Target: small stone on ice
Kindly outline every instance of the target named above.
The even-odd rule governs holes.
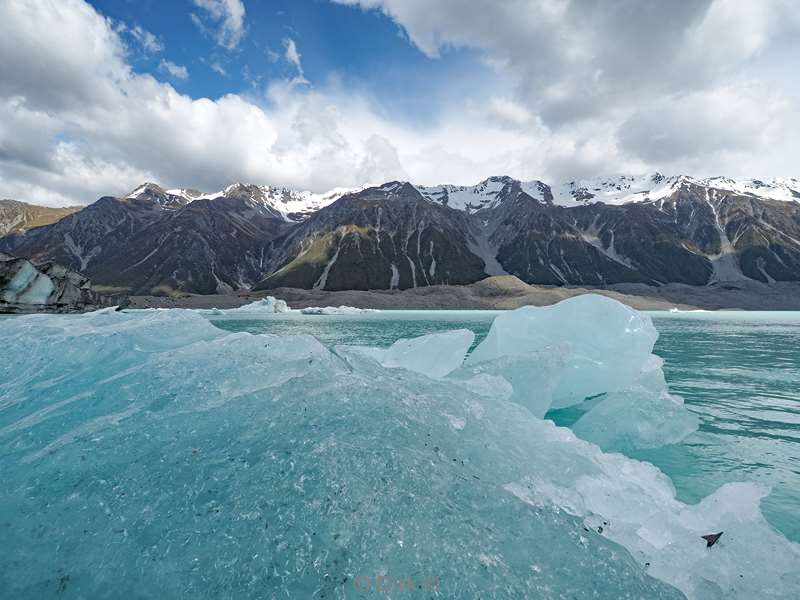
[[[715,545],[723,533],[724,532],[720,532],[715,534],[710,534],[701,536],[707,543],[707,547],[709,548]]]

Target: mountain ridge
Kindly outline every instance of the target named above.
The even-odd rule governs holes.
[[[203,293],[227,293],[240,290],[291,286],[312,289],[390,289],[473,282],[490,275],[512,274],[531,284],[603,286],[618,283],[658,285],[671,282],[695,285],[753,279],[764,282],[800,280],[800,180],[788,178],[765,181],[656,175],[627,175],[571,181],[554,187],[537,180],[525,182],[506,176],[490,177],[473,186],[421,186],[402,181],[320,194],[238,183],[212,194],[144,183],[122,198],[108,196],[52,224],[0,238],[0,249],[37,260],[52,260],[91,276],[96,282],[144,293],[160,287]]]

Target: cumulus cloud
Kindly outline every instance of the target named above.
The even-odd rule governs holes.
[[[340,3],[383,12],[397,22],[412,43],[433,59],[453,48],[471,48],[483,52],[486,62],[510,78],[514,95],[490,107],[501,118],[524,114],[512,106],[522,107],[553,130],[563,130],[581,121],[591,122],[599,131],[610,125],[619,127],[625,149],[644,152],[641,156],[679,162],[688,145],[655,140],[645,150],[646,124],[658,125],[663,112],[695,111],[685,117],[703,122],[703,134],[726,144],[757,144],[752,128],[724,122],[719,116],[719,102],[699,100],[724,97],[733,107],[758,113],[758,105],[750,101],[750,80],[759,76],[758,68],[747,68],[772,47],[800,36],[800,19],[792,0],[763,0],[755,3],[736,0],[687,0],[680,2],[629,0],[598,2],[594,0],[472,0],[468,11],[460,0],[333,0]],[[757,119],[757,114],[740,114],[734,121]],[[781,88],[782,81],[761,84]]]
[[[795,25],[766,15],[746,17],[762,35],[751,33],[741,48],[725,37],[741,18],[734,3],[701,7],[688,2],[678,11],[684,20],[668,27],[686,47],[646,66],[663,75],[644,74],[644,84],[606,57],[614,55],[631,67],[637,64],[639,47],[598,40],[608,20],[632,30],[620,13],[600,19],[596,31],[571,31],[559,19],[575,24],[590,17],[573,15],[577,4],[563,0],[540,1],[534,16],[507,14],[507,6],[527,7],[531,2],[490,3],[512,23],[488,11],[482,37],[475,39],[450,0],[427,4],[431,25],[414,19],[416,3],[384,0],[360,3],[391,12],[403,24],[410,40],[433,57],[458,44],[480,49],[508,83],[488,97],[447,98],[447,109],[425,127],[392,117],[369,97],[333,81],[322,86],[296,85],[296,77],[257,86],[248,94],[229,94],[216,99],[190,97],[149,75],[135,72],[127,61],[122,33],[82,0],[0,1],[0,196],[51,204],[88,203],[105,194],[121,195],[147,179],[171,187],[191,187],[213,192],[237,181],[319,190],[402,178],[421,183],[474,183],[490,175],[505,174],[524,179],[541,178],[552,181],[616,172],[667,171],[761,177],[792,173],[800,139],[798,98],[755,77],[744,78],[728,60],[728,52],[738,52],[741,60],[768,56],[772,43]],[[702,60],[707,67],[691,74],[692,85],[676,85],[670,74],[712,39],[730,50]],[[572,48],[553,50],[529,41],[528,54],[545,53],[526,60],[523,50],[534,29],[551,41],[575,43]],[[303,78],[302,56],[295,42],[287,39],[282,57]],[[591,78],[581,87],[575,75],[559,71],[572,63]],[[529,80],[524,74],[552,59],[557,64]],[[529,95],[538,80],[542,97]],[[584,98],[607,99],[595,107]],[[631,44],[635,33],[620,33]],[[630,6],[620,0],[608,8]],[[511,28],[505,40],[500,27]]]
[[[203,16],[196,13],[190,13],[191,20],[204,32],[212,32],[217,44],[227,49],[232,49],[238,46],[245,32],[245,8],[242,0],[193,0],[193,4],[203,11]]]
[[[167,73],[173,78],[181,80],[186,80],[189,76],[188,69],[184,66],[165,59],[162,59],[159,64],[159,69]]]

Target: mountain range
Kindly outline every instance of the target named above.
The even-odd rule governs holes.
[[[317,194],[275,187],[235,184],[211,195],[190,189],[164,189],[152,183],[143,184],[123,198],[105,196],[80,210],[33,207],[48,215],[22,219],[13,209],[18,205],[30,213],[32,205],[2,201],[0,215],[0,251],[41,262],[55,262],[90,276],[94,283],[144,295],[170,289],[206,294],[281,287],[334,290],[398,289],[443,284],[468,284],[492,275],[513,274],[528,283],[593,286],[621,283],[712,285],[751,279],[764,282],[800,280],[800,179],[742,180],[655,175],[621,176],[572,181],[552,186],[540,181],[520,181],[507,176],[491,177],[473,186],[418,186],[404,181]]]

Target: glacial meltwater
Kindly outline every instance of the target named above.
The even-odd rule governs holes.
[[[389,311],[335,315],[236,311],[161,310],[0,318],[0,598],[38,598],[800,598],[800,313],[638,313],[607,299],[589,296],[548,307],[512,311]],[[723,532],[713,545],[700,536]]]

